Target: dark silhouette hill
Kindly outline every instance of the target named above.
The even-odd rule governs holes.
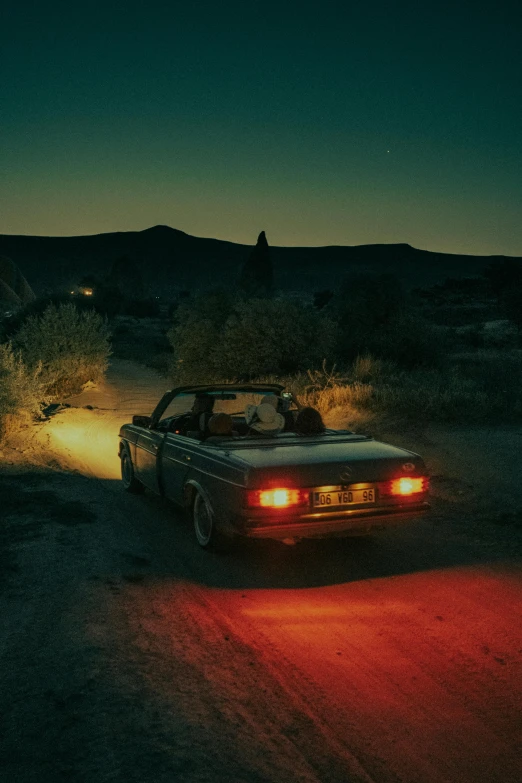
[[[156,226],[145,230],[72,237],[52,237],[0,235],[0,254],[8,256],[20,267],[36,292],[62,290],[77,284],[87,274],[107,276],[116,260],[127,258],[135,263],[142,273],[145,286],[152,294],[170,296],[180,289],[207,288],[212,285],[235,284],[239,279],[241,271],[253,247],[220,240],[194,237],[167,226]],[[505,256],[477,256],[445,254],[416,249],[407,244],[377,244],[356,246],[296,247],[270,247],[275,287],[286,290],[308,290],[333,289],[348,274],[370,271],[395,274],[409,287],[431,285],[447,278],[480,275],[492,262],[505,260]]]
[[[0,310],[3,310],[27,304],[35,298],[33,291],[17,265],[9,258],[4,256],[0,256]]]

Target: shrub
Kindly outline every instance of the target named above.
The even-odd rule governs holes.
[[[42,315],[47,308],[52,304],[57,307],[71,301],[70,294],[59,293],[41,297],[34,300],[18,310],[12,317],[4,321],[4,327],[8,339],[12,339],[30,316],[38,317]]]
[[[20,349],[24,362],[32,373],[41,364],[41,380],[46,393],[51,396],[73,393],[80,390],[82,385],[88,381],[97,382],[102,378],[107,367],[110,352],[108,327],[106,321],[97,313],[92,310],[79,311],[73,304],[49,305],[40,316],[35,315],[28,318],[14,338],[14,344]]]
[[[296,393],[303,404],[316,407],[331,426],[337,427],[398,426],[405,424],[419,426],[430,422],[451,423],[496,423],[504,421],[520,421],[522,414],[522,402],[520,398],[518,381],[521,362],[520,356],[513,356],[509,362],[501,357],[496,361],[490,357],[475,357],[450,368],[422,368],[406,371],[388,362],[380,362],[369,356],[357,358],[341,377],[333,371],[322,370],[308,371],[308,384],[306,376],[300,375],[282,381]]]
[[[216,357],[216,348],[219,344],[221,331],[233,309],[233,298],[228,292],[218,290],[196,295],[193,299],[182,302],[177,309],[175,323],[167,333],[167,338],[173,349],[173,361],[171,373],[177,383],[205,383],[222,376]]]
[[[414,369],[424,367],[437,367],[442,364],[447,353],[449,337],[445,329],[429,323],[414,312],[402,314],[392,319],[386,326],[376,330],[367,342],[366,349],[372,354],[381,359],[393,362],[405,369]]]
[[[311,307],[301,304],[295,300],[283,300],[252,299],[243,302],[239,302],[224,326],[219,354],[219,363],[226,377],[237,376],[247,378],[252,378],[272,373],[287,375],[319,365],[325,357],[330,357],[333,351],[336,333],[334,324]]]
[[[10,343],[0,344],[0,442],[27,417],[37,415],[40,411],[40,404],[42,389],[40,378],[41,366],[37,363],[33,370],[29,371],[23,362],[19,353],[15,353]]]
[[[332,351],[335,340],[335,328],[332,322],[310,307],[293,300],[265,299],[235,300],[223,291],[198,296],[189,303],[180,305],[177,314],[177,322],[167,335],[173,347],[175,358],[173,373],[177,382],[206,382],[224,378],[249,379],[272,373],[283,374],[294,373],[318,364]]]
[[[407,369],[422,366],[436,366],[441,362],[445,352],[440,330],[423,319],[409,303],[398,280],[390,274],[378,275],[363,275],[345,279],[338,296],[324,308],[339,324],[339,338],[335,352],[337,361],[345,365],[362,354],[370,354],[382,360],[394,362]]]

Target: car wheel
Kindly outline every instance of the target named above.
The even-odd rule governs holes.
[[[143,484],[135,477],[133,465],[130,456],[126,450],[123,450],[121,454],[121,473],[123,485],[126,491],[135,494],[140,494],[144,492],[145,488]]]
[[[211,506],[208,500],[198,491],[196,491],[192,507],[192,516],[195,535],[198,543],[202,548],[223,550],[228,548],[228,539],[220,533],[216,526],[214,514]]]

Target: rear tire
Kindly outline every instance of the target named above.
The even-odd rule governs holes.
[[[142,494],[145,490],[144,485],[135,477],[133,464],[130,456],[126,450],[124,449],[121,454],[121,473],[123,486],[126,491],[133,494]]]
[[[213,511],[209,501],[203,495],[200,491],[196,490],[192,506],[192,518],[195,536],[198,543],[202,548],[209,550],[218,550],[223,551],[229,548],[230,544],[230,540],[220,532],[217,528]]]

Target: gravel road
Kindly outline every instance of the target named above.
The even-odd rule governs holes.
[[[106,383],[68,402],[79,407],[65,410],[2,455],[0,483],[3,540],[0,550],[0,698],[0,771],[4,780],[22,783],[133,781],[147,783],[302,783],[518,783],[522,778],[522,572],[520,555],[505,530],[500,537],[480,534],[463,522],[463,504],[442,493],[432,518],[369,539],[309,541],[290,547],[274,542],[248,542],[223,556],[204,552],[194,544],[190,530],[169,504],[150,494],[126,496],[118,482],[117,431],[131,413],[149,413],[166,386],[164,380],[137,365],[114,361]]]

